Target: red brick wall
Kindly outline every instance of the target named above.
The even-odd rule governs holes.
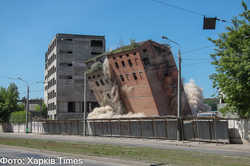
[[[152,93],[148,80],[145,73],[144,67],[142,63],[141,58],[138,51],[130,51],[130,52],[109,56],[109,61],[111,66],[114,71],[119,83],[121,91],[121,97],[126,107],[128,112],[132,112],[136,113],[143,112],[145,115],[150,116],[155,115],[159,115]],[[119,64],[119,69],[117,68],[115,63]],[[138,79],[135,79],[133,73],[135,73],[137,78]],[[130,66],[129,62],[128,61],[130,60],[132,65]],[[119,77],[123,76],[123,80]],[[125,66],[122,66],[124,62]]]

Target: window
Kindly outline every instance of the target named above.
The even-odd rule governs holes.
[[[126,77],[129,82],[130,78],[129,80],[129,74],[126,74]]]
[[[146,51],[147,53],[147,49],[143,49],[144,54]]]
[[[134,55],[136,55],[136,52],[134,52]]]
[[[125,67],[125,63],[126,62],[122,61],[122,66]]]
[[[62,79],[72,79],[72,76],[68,75],[59,75],[59,78]]]
[[[67,51],[68,54],[72,54],[72,51]]]
[[[100,86],[99,82],[97,81],[96,80],[96,85],[99,86]]]
[[[125,81],[123,75],[120,75],[120,78],[123,83]]]
[[[103,41],[101,40],[91,40],[91,47],[103,47]]]
[[[127,57],[129,57],[129,54],[126,54]]]
[[[101,52],[91,52],[91,55],[96,55],[103,54]]]
[[[130,59],[128,61],[129,66],[132,67],[133,65]]]
[[[75,102],[68,102],[68,112],[75,112]]]
[[[135,64],[138,65],[138,60],[139,59],[135,58]]]
[[[72,39],[68,38],[63,40],[69,41],[72,41]]]
[[[66,79],[72,79],[72,76],[67,76]]]
[[[108,85],[109,81],[106,79],[105,80],[105,81]]]
[[[60,63],[60,66],[64,67],[68,66],[72,66],[72,63]]]
[[[107,93],[107,96],[110,100],[111,98],[111,97],[109,93]]]
[[[142,81],[143,79],[143,72],[139,72],[140,78]]]
[[[102,79],[100,81],[103,86],[105,85]]]
[[[146,57],[142,59],[144,65],[146,65],[150,64],[149,61],[150,60]]]
[[[117,62],[115,62],[115,66],[118,70],[119,68],[119,66]]]
[[[137,80],[137,76],[136,73],[133,73],[134,80]]]

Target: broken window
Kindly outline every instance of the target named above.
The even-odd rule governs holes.
[[[135,58],[135,64],[138,65],[138,60],[139,59]]]
[[[118,70],[119,68],[119,66],[117,62],[115,62],[115,66]]]
[[[142,81],[143,79],[143,72],[139,72],[139,74]]]
[[[102,79],[100,81],[103,86],[105,85]]]
[[[122,66],[125,67],[125,63],[126,62],[122,61]]]
[[[68,38],[63,40],[69,41],[72,41],[72,39]]]
[[[100,86],[99,82],[97,81],[95,82],[97,86]]]
[[[126,77],[129,82],[130,78],[129,80],[129,74],[126,74]]]
[[[143,49],[144,54],[146,51],[147,53],[147,49]]]
[[[66,79],[72,79],[72,76],[67,76]]]
[[[72,79],[72,76],[68,75],[59,75],[59,78],[62,79]]]
[[[91,40],[91,47],[103,47],[103,41],[101,40]]]
[[[123,83],[125,81],[123,75],[120,75],[120,78]]]
[[[133,65],[130,59],[128,61],[129,66],[132,67]]]
[[[75,102],[68,102],[68,112],[75,112]]]
[[[137,80],[137,76],[136,73],[133,73],[134,80]]]
[[[134,52],[134,55],[136,55],[136,52]]]
[[[72,54],[72,51],[67,51],[68,54]]]
[[[72,66],[72,63],[60,63],[60,66],[64,67],[67,66]]]
[[[107,93],[107,96],[110,100],[111,98],[111,97],[109,93]]]
[[[149,65],[150,63],[149,64],[149,59],[150,58],[146,57],[142,59],[144,65]]]
[[[95,51],[91,52],[91,55],[99,55],[103,53],[99,52],[93,52]]]

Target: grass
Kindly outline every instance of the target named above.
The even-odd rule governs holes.
[[[191,152],[179,150],[167,150],[157,149],[145,147],[137,147],[119,146],[113,145],[95,144],[79,143],[75,143],[56,141],[50,141],[35,139],[11,138],[6,138],[0,137],[0,144],[32,148],[51,151],[62,152],[81,155],[97,156],[117,158],[124,159],[141,160],[141,161],[165,163],[181,166],[250,166],[250,158],[235,157],[231,157],[220,155],[215,155],[203,153],[195,152]]]

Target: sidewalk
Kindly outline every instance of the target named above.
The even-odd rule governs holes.
[[[250,144],[228,144],[199,142],[179,141],[171,140],[149,139],[126,138],[110,137],[99,137],[85,136],[87,137],[82,136],[60,135],[39,135],[35,134],[15,133],[0,133],[0,137],[20,138],[35,139],[52,140],[57,141],[80,142],[95,144],[109,144],[123,146],[144,147],[148,147],[160,149],[184,150],[187,151],[197,151],[203,153],[218,154],[234,156],[243,156],[250,157]]]

